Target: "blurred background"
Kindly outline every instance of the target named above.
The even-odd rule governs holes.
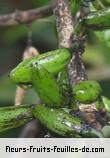
[[[22,59],[22,55],[26,47],[27,47],[28,35],[29,27],[25,24],[21,25],[8,27],[0,27],[0,106],[7,106],[14,105],[14,101],[16,86],[10,79],[8,76],[10,72]],[[89,78],[89,79],[93,79],[99,81],[102,87],[103,91],[103,95],[104,95],[110,98],[110,30],[107,30],[102,32],[98,31],[88,31],[88,40],[83,58],[85,62]],[[32,40],[33,46],[37,48],[41,54],[42,53],[52,50],[57,48],[58,41],[57,38],[57,34],[55,25],[55,21],[53,17],[49,17],[47,18],[38,20],[33,22],[31,27],[32,31]],[[39,7],[49,3],[51,1],[49,0],[14,0],[0,0],[0,15],[8,14],[17,10],[26,10]],[[38,99],[38,97],[35,92],[31,89],[27,92],[27,93],[25,97],[25,103],[36,103]],[[0,137],[18,137],[20,132],[23,127],[22,127],[0,134]],[[104,128],[105,136],[110,136],[110,129],[108,126],[107,130],[105,129]]]

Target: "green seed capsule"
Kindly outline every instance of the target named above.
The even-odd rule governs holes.
[[[56,50],[39,55],[37,57],[33,57],[29,59],[27,59],[20,63],[16,68],[11,71],[10,76],[13,81],[18,84],[22,84],[27,85],[31,84],[32,80],[32,64],[37,62],[37,63],[41,65],[49,72],[54,75],[58,74],[63,68],[64,70],[64,67],[68,64],[71,57],[71,54],[68,49],[59,49],[57,50]]]
[[[74,98],[75,100],[80,102],[81,103],[86,103],[84,104],[88,103],[91,103],[97,100],[98,98],[101,94],[101,88],[99,84],[100,83],[98,83],[95,81],[84,81],[78,84],[73,87],[73,92]]]
[[[102,134],[98,131],[87,126],[82,120],[77,117],[72,116],[65,111],[66,110],[59,109],[55,109],[43,106],[36,106],[33,110],[33,115],[48,129],[62,136],[67,137],[76,137],[76,135],[78,135],[84,137],[102,137]]]
[[[67,105],[68,105],[68,97],[67,99],[63,93],[61,86],[59,85],[58,84],[55,79],[53,75],[46,70],[43,66],[37,63],[35,63],[33,64],[33,68],[32,72],[33,70],[32,84],[34,88],[40,97],[43,102],[48,106],[55,107],[61,107]]]
[[[104,9],[103,9],[93,13],[91,13],[81,21],[85,24],[85,25],[90,27],[96,29],[98,28],[103,30],[104,29],[110,28],[110,8],[106,8]]]
[[[105,108],[107,111],[108,112],[110,112],[110,99],[106,98],[108,97],[102,96],[102,98]]]
[[[32,108],[29,106],[21,106],[19,107],[6,107],[0,108],[0,132],[6,131],[10,129],[16,128],[26,123],[32,119],[33,118],[32,113]]]
[[[76,26],[75,30],[76,34],[79,34],[81,29],[82,30],[83,30],[84,33],[87,29],[87,28],[90,29],[88,28],[95,30],[99,30],[97,31],[102,30],[109,29],[110,27],[110,8],[104,8],[106,9],[102,9],[98,11],[96,11],[94,12],[89,14],[79,21],[79,22]]]

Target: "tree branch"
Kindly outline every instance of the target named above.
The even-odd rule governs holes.
[[[68,48],[70,48],[72,44],[71,40],[71,36],[72,36],[74,30],[73,25],[72,17],[70,9],[70,1],[68,0],[55,0],[54,3],[54,7],[53,12],[55,16],[57,28],[59,39],[59,47]]]
[[[73,87],[73,85],[78,83],[82,81],[87,79],[85,67],[82,60],[81,56],[84,51],[85,38],[78,35],[78,36],[73,38],[73,33],[75,33],[74,31],[72,17],[70,7],[70,1],[68,0],[55,0],[54,5],[54,13],[56,20],[57,28],[59,39],[59,47],[70,48],[72,48],[72,44],[77,45],[77,49],[75,50],[71,60],[68,66],[68,72],[70,83]],[[94,111],[97,109],[93,109],[96,107],[94,103],[93,104],[87,105],[81,104],[79,108],[80,111],[85,112],[85,117],[86,121],[94,127],[94,128],[101,129],[101,127],[99,123],[97,122],[96,117],[94,113]]]
[[[29,23],[33,21],[34,20],[45,17],[52,15],[52,6],[51,4],[43,7],[37,8],[39,9],[34,9],[26,11],[20,11],[18,10],[13,13],[9,14],[3,15],[0,16],[0,26],[8,26],[21,24],[25,23]]]

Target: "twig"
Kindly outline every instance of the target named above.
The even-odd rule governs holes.
[[[15,106],[20,106],[23,102],[25,94],[25,90],[21,87],[17,86],[16,90],[15,101]]]
[[[28,23],[32,22],[32,21],[37,19],[46,17],[52,15],[52,6],[51,4],[49,5],[35,9],[30,10],[26,11],[20,11],[18,10],[13,13],[8,14],[4,15],[1,15],[0,18],[0,26],[8,26],[22,24]]]

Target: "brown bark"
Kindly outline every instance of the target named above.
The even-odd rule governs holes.
[[[8,14],[4,15],[1,15],[0,18],[0,26],[9,26],[21,24],[29,23],[40,18],[42,18],[52,15],[52,5],[50,4],[51,5],[44,6],[40,8],[30,10],[24,11],[20,11],[18,10],[13,13]]]

